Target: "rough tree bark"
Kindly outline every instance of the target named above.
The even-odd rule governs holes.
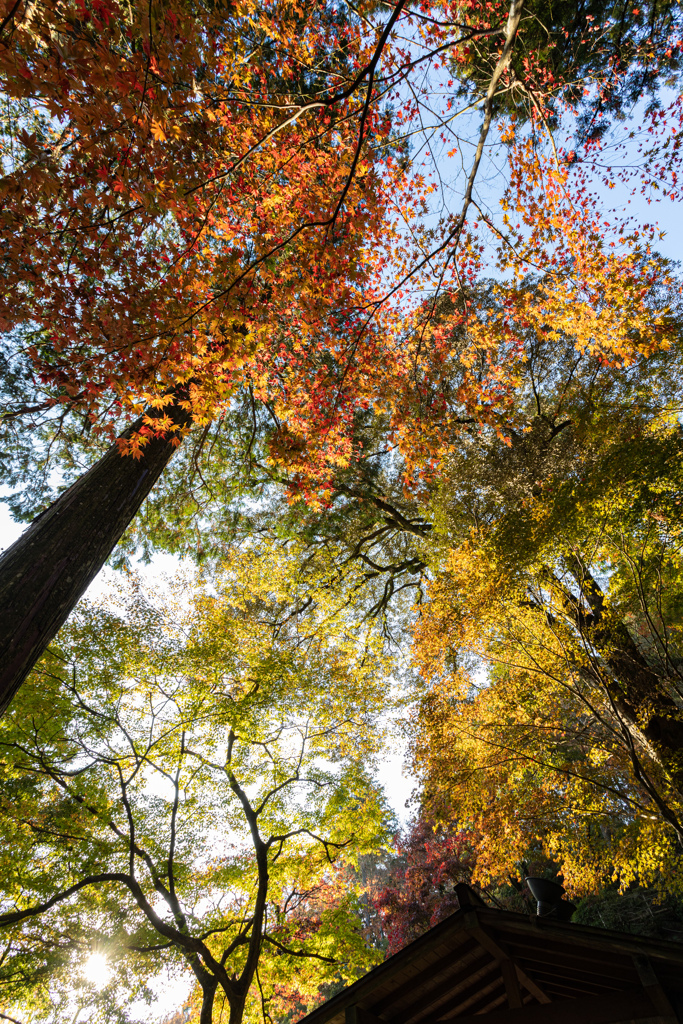
[[[21,537],[0,556],[0,715],[4,713],[17,690],[65,621],[88,586],[100,570],[176,450],[169,437],[155,437],[145,446],[141,459],[121,455],[115,445],[48,508],[35,519]],[[180,427],[188,426],[191,415],[175,404],[162,410]],[[141,418],[129,428],[124,437],[142,425]],[[147,410],[150,416],[160,415],[156,410]]]

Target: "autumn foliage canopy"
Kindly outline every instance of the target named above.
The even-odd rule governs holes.
[[[485,13],[453,3],[413,11],[399,4],[388,19],[328,4],[132,5],[107,3],[10,5],[5,16],[0,54],[8,98],[2,190],[3,294],[0,322],[5,331],[32,327],[26,345],[49,401],[79,409],[95,430],[111,435],[122,414],[181,400],[200,424],[216,417],[241,387],[273,405],[282,424],[271,455],[324,483],[315,467],[323,448],[333,466],[353,458],[350,421],[360,402],[393,406],[398,438],[418,476],[452,434],[449,395],[453,368],[452,331],[466,325],[470,337],[455,359],[465,370],[457,395],[476,419],[493,418],[514,385],[514,365],[524,331],[546,326],[573,334],[578,347],[622,359],[667,343],[666,313],[653,314],[644,298],[667,273],[650,249],[655,228],[634,231],[618,220],[607,220],[586,179],[585,161],[596,157],[609,116],[633,94],[656,88],[663,72],[675,72],[680,53],[675,11],[652,9],[648,33],[639,13],[628,14],[618,46],[609,22],[596,34],[598,10],[570,29],[568,13],[559,8],[541,46],[534,14],[517,5],[489,5]],[[447,166],[462,158],[452,118],[473,99],[485,112],[473,159],[455,181],[463,199],[441,203],[434,228],[424,218]],[[498,270],[509,279],[496,319],[418,299],[425,289],[454,299],[480,275],[494,245]],[[492,131],[508,148],[507,185],[498,211],[482,208],[475,189]],[[438,161],[404,159],[435,84],[423,73],[430,64],[449,94],[431,134]],[[592,130],[583,133],[585,157],[558,147],[549,133],[560,117],[588,116]],[[662,143],[676,154],[680,116],[676,103],[652,124]],[[135,455],[149,430],[174,429],[162,416],[121,445]],[[546,271],[542,289],[530,294],[523,281],[540,266]],[[642,165],[646,175],[662,175],[651,148]],[[484,352],[490,372],[466,369]],[[676,193],[676,170],[669,164],[669,192]],[[415,401],[423,423],[414,430]]]
[[[187,1013],[206,1024],[221,1004],[233,1024],[302,1011],[457,908],[453,885],[465,879],[492,893],[533,861],[562,874],[576,898],[608,887],[680,890],[683,814],[681,288],[677,267],[666,255],[659,201],[674,211],[681,196],[683,15],[675,3],[422,0],[418,3],[229,0],[3,0],[0,16],[0,153],[1,464],[29,530],[0,561],[0,592],[19,617],[4,632],[28,638],[21,669],[4,688],[7,704],[48,643],[55,641],[0,730],[8,796],[0,808],[1,846],[22,851],[20,867],[6,854],[0,923],[14,944],[0,980],[15,1003],[43,1012],[71,1006],[73,965],[89,943],[105,945],[119,986],[142,997],[159,964],[192,978]],[[198,563],[161,608],[129,577],[122,606],[88,605],[54,637],[127,528],[120,555],[184,554]],[[388,720],[402,714],[416,786],[414,824],[395,845],[396,826],[375,777]],[[382,885],[366,884],[363,857],[386,858]],[[54,614],[34,643],[30,629],[52,602]],[[56,592],[77,564],[87,565],[69,593]]]

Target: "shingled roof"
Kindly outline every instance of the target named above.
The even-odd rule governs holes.
[[[301,1024],[450,1024],[472,1024],[486,1016],[486,1024],[681,1024],[683,1020],[683,945],[493,909],[465,885],[458,885],[459,910],[302,1019]]]

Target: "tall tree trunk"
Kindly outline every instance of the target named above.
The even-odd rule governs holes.
[[[246,997],[240,998],[242,999],[230,1004],[230,1011],[228,1024],[242,1024],[244,1016]]]
[[[212,1024],[213,1020],[213,1011],[217,987],[217,981],[212,978],[202,984],[202,1001],[199,1024]]]
[[[36,518],[18,540],[0,556],[0,714],[4,713],[14,694],[66,620],[81,596],[100,570],[167,464],[175,449],[170,439],[159,437],[151,440],[144,448],[141,459],[121,455],[115,445],[48,508]],[[190,414],[175,404],[162,411],[183,428],[192,420]],[[124,433],[124,438],[142,425],[141,418]],[[150,416],[160,415],[156,410],[147,410]]]

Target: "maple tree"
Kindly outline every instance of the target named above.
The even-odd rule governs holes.
[[[573,408],[566,377],[545,377],[539,352],[529,368],[536,385],[529,397],[540,404],[525,430],[509,432],[510,448],[496,440],[474,440],[459,462],[468,465],[469,485],[461,476],[455,493],[444,488],[441,529],[448,540],[417,628],[417,656],[433,684],[426,688],[416,738],[416,757],[429,791],[479,837],[475,847],[478,878],[485,881],[509,873],[523,851],[537,845],[557,862],[573,892],[595,891],[605,879],[616,878],[624,888],[635,881],[676,889],[680,857],[683,732],[680,708],[679,582],[680,427],[673,425],[681,392],[661,392],[655,377],[649,392],[641,378],[635,402],[623,390],[611,410],[605,398],[628,382],[614,372],[584,397],[584,410]]]
[[[177,552],[211,559],[222,546],[237,543],[255,533],[287,538],[300,546],[302,564],[330,572],[330,577],[346,576],[360,615],[399,614],[399,629],[406,626],[411,602],[425,600],[428,576],[441,567],[444,555],[439,526],[442,516],[438,495],[444,487],[456,493],[473,485],[471,474],[481,471],[481,453],[492,451],[502,480],[521,469],[520,454],[531,442],[525,435],[538,437],[538,444],[563,453],[565,439],[573,435],[575,445],[594,421],[596,433],[618,431],[625,408],[638,401],[645,416],[674,408],[679,388],[679,346],[618,366],[611,364],[599,353],[581,352],[572,333],[527,327],[523,347],[501,322],[507,314],[506,295],[497,281],[466,292],[466,299],[458,304],[441,300],[443,350],[449,354],[431,380],[426,375],[405,411],[400,437],[390,416],[370,410],[356,416],[354,439],[360,456],[331,476],[326,505],[315,509],[303,501],[285,502],[280,487],[288,482],[286,467],[279,477],[267,463],[269,424],[266,416],[248,429],[249,453],[244,462],[237,452],[228,478],[221,481],[204,458],[193,467],[189,452],[184,465],[137,523],[136,543],[151,538]],[[670,339],[676,338],[676,293],[652,293],[640,322],[665,326]],[[475,387],[487,387],[493,374],[502,382],[501,393],[488,411],[468,404]],[[553,419],[545,439],[535,388],[544,413]],[[217,427],[211,443],[224,446],[232,427],[223,436]],[[183,502],[170,527],[169,514],[176,498]],[[530,305],[536,283],[527,281],[524,296]],[[192,531],[182,535],[182,516],[191,517]],[[193,491],[183,490],[183,480],[193,480]],[[486,347],[474,344],[487,334]],[[649,351],[643,327],[643,352]],[[474,350],[475,359],[460,360]]]
[[[10,101],[3,140],[11,172],[4,177],[4,229],[8,244],[2,325],[7,329],[30,322],[45,328],[30,353],[43,376],[62,385],[61,401],[77,401],[96,429],[103,429],[97,399],[126,406],[163,397],[169,389],[190,380],[198,415],[231,391],[230,376],[282,316],[287,329],[305,337],[322,287],[334,288],[341,319],[348,304],[342,300],[362,265],[353,252],[375,228],[378,185],[373,151],[349,177],[357,141],[356,110],[338,84],[362,70],[347,92],[351,97],[369,72],[374,46],[362,40],[356,19],[315,3],[306,8],[247,6],[231,15],[219,5],[153,9],[104,4],[96,7],[38,5],[21,17],[15,3],[4,27],[3,74]],[[302,250],[308,260],[306,281],[300,280]],[[291,301],[304,293],[312,313]],[[368,129],[387,130],[371,120]]]
[[[246,378],[261,400],[274,397],[310,426],[333,461],[345,456],[344,424],[361,359],[354,356],[364,259],[382,221],[376,147],[365,145],[365,134],[387,135],[389,119],[363,102],[381,46],[363,33],[358,15],[314,3],[305,8],[254,5],[230,12],[219,6],[102,5],[9,5],[2,27],[2,67],[8,103],[4,126],[3,235],[7,242],[0,325],[18,338],[47,394],[33,407],[20,402],[10,417],[74,408],[92,434],[107,437],[129,424],[108,453],[3,559],[2,603],[14,611],[6,621],[3,699],[4,705],[122,534],[192,422],[207,423]]]
[[[300,600],[297,567],[277,550],[247,553],[204,580],[180,578],[159,607],[132,577],[112,605],[82,606],[4,718],[0,738],[4,779],[0,827],[3,837],[1,931],[10,945],[0,968],[3,1004],[9,1013],[65,1013],[74,1002],[89,1006],[90,1019],[128,1019],[134,999],[151,1000],[150,983],[162,970],[192,981],[191,1019],[207,1024],[224,1010],[231,1021],[257,1020],[295,975],[300,998],[315,995],[324,979],[353,979],[378,957],[364,945],[359,921],[360,895],[347,880],[341,893],[333,866],[375,848],[386,836],[386,808],[371,773],[380,740],[385,699],[382,658],[369,638],[357,638],[348,619],[332,613],[323,593],[316,612],[295,615]],[[99,993],[77,975],[92,950],[106,957],[112,977]]]
[[[552,98],[577,98],[576,82],[593,83],[618,12],[605,8],[606,34],[595,47],[593,15],[576,19],[554,83],[532,78],[556,43],[537,45],[534,26],[566,39],[567,9],[542,14],[514,3],[481,11],[438,3],[432,13],[397,5],[385,20],[369,9],[252,5],[228,13],[218,7],[36,6],[9,5],[3,22],[2,61],[9,102],[4,138],[10,172],[4,179],[3,229],[9,242],[2,326],[35,335],[22,342],[47,393],[40,403],[11,410],[14,418],[65,406],[83,416],[89,432],[109,437],[135,413],[143,413],[111,450],[3,559],[1,601],[15,610],[8,629],[4,704],[118,540],[190,426],[223,418],[239,387],[270,407],[278,425],[268,444],[271,462],[288,467],[291,486],[330,499],[329,475],[356,455],[351,437],[354,413],[369,402],[393,410],[392,434],[404,448],[409,483],[432,465],[452,424],[429,425],[415,452],[414,409],[434,389],[429,417],[444,401],[442,382],[452,369],[433,302],[404,305],[406,284],[453,297],[481,271],[481,239],[473,210],[502,246],[501,270],[555,265],[536,315],[570,319],[580,344],[592,344],[597,330],[607,355],[629,356],[639,331],[666,343],[666,326],[643,321],[643,294],[661,281],[667,270],[631,234],[611,253],[596,210],[554,152],[554,164],[539,151],[537,136]],[[446,74],[452,66],[475,87],[483,116],[458,209],[443,211],[436,230],[419,222],[437,185],[403,163],[408,140],[431,102],[432,85],[418,78],[431,62]],[[495,129],[505,145],[514,141],[502,222],[496,226],[482,210],[474,190],[500,98],[518,86],[517,52],[527,61],[523,90],[534,98],[532,137],[518,136],[514,120]],[[647,64],[646,87],[655,92],[663,75],[677,69],[676,18],[667,7],[652,30],[672,51],[656,63],[637,17],[622,13],[621,66],[630,81]],[[505,366],[482,379],[466,374],[462,395],[472,417],[488,419],[512,385]],[[521,331],[532,312],[523,288],[500,323],[507,332]],[[505,210],[522,216],[531,233],[520,245]],[[453,114],[444,111],[435,130],[446,141]],[[610,311],[614,322],[607,333],[595,305]],[[140,458],[115,466],[117,449]],[[393,126],[387,103],[400,102]],[[552,223],[550,239],[538,225]]]
[[[424,815],[417,818],[405,835],[398,836],[395,845],[395,858],[385,886],[373,895],[373,903],[379,913],[382,926],[388,942],[387,954],[391,955],[460,907],[454,885],[471,879],[473,867],[469,837],[463,829],[426,819]]]
[[[232,528],[296,537],[305,574],[315,566],[324,579],[344,579],[350,605],[359,617],[389,610],[399,634],[411,620],[395,616],[399,586],[421,600],[414,653],[430,682],[414,722],[418,772],[424,783],[425,813],[457,829],[468,828],[482,882],[504,878],[522,855],[559,862],[575,891],[587,892],[617,871],[621,883],[665,884],[676,869],[679,824],[681,736],[678,687],[678,517],[680,450],[680,354],[675,292],[649,295],[651,322],[665,313],[671,346],[648,354],[647,336],[641,335],[643,354],[619,365],[578,348],[572,334],[528,329],[507,406],[485,427],[456,404],[461,378],[454,373],[451,388],[453,439],[429,488],[404,493],[405,470],[394,448],[386,445],[387,419],[369,417],[356,425],[367,455],[337,476],[330,507],[317,514],[302,504],[290,506],[288,520],[279,504],[252,513]],[[474,308],[500,315],[499,284],[471,296]],[[471,672],[474,657],[493,664],[487,684]],[[516,760],[497,762],[497,750],[513,745]],[[461,326],[450,348],[467,347],[466,329]],[[489,373],[485,352],[475,370]]]
[[[444,791],[437,818],[428,818],[429,797],[422,799],[422,810],[394,840],[391,858],[379,876],[364,881],[370,900],[379,913],[378,930],[387,946],[387,955],[392,955],[444,918],[463,908],[459,901],[461,883],[472,889],[476,863],[475,851],[479,838],[472,829],[462,827],[447,817],[447,795]],[[667,891],[667,879],[660,877],[655,885],[646,886],[634,882],[625,889],[614,882],[594,886],[585,897],[576,897],[572,922],[647,936],[679,941],[683,928],[683,906],[680,892]],[[485,903],[504,910],[531,915],[536,914],[536,901],[524,879],[531,876],[563,882],[557,866],[536,837],[514,866],[514,873],[501,877],[485,888],[473,883]]]

